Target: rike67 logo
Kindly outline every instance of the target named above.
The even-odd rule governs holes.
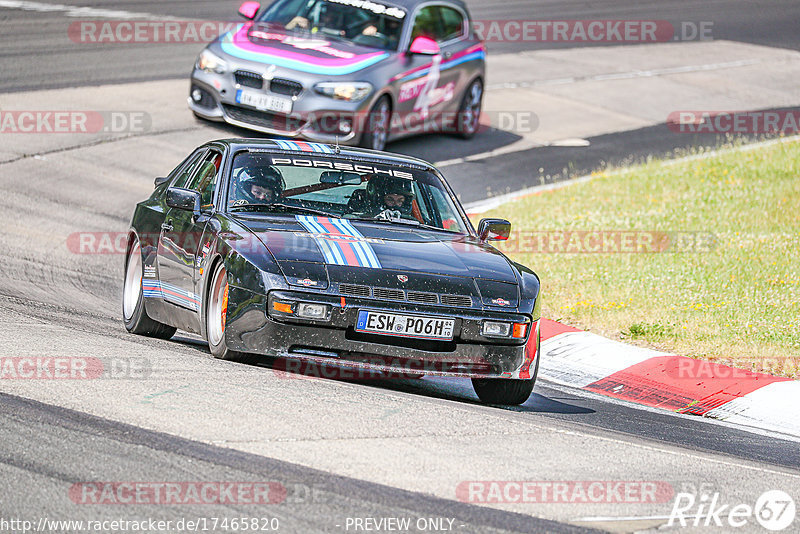
[[[752,530],[756,523],[770,531],[783,531],[793,525],[796,514],[796,506],[792,497],[782,490],[770,490],[759,496],[754,503],[732,503],[724,500],[717,491],[712,493],[701,491],[698,499],[697,493],[680,492],[676,494],[667,526],[692,527],[717,527],[727,531],[744,527],[750,527],[746,530]]]

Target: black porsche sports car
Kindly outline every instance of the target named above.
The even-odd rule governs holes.
[[[152,196],[136,206],[129,233],[124,275],[123,318],[128,332],[169,339],[178,328],[204,336],[214,357],[234,360],[248,352],[284,360],[389,374],[470,377],[481,401],[496,404],[521,404],[530,396],[537,373],[539,354],[540,281],[533,271],[508,259],[488,242],[509,238],[511,223],[500,219],[483,219],[475,230],[442,174],[430,164],[413,158],[353,148],[284,140],[229,139],[210,142],[194,151],[166,177],[156,179]]]

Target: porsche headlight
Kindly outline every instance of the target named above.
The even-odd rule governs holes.
[[[370,83],[364,82],[322,82],[315,85],[314,89],[317,93],[337,100],[341,100],[353,102],[359,102],[365,99],[372,91],[373,87]]]
[[[224,74],[228,67],[227,63],[221,58],[206,49],[202,51],[197,60],[196,64],[197,68],[205,72],[210,73]]]

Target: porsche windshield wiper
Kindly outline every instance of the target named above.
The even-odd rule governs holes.
[[[336,217],[335,215],[319,210],[302,206],[293,205],[275,202],[277,203],[261,204],[256,204],[252,203],[237,205],[230,208],[230,211],[259,211],[264,210],[269,211],[273,210],[294,211],[304,213],[312,214],[325,217]]]
[[[367,222],[397,224],[439,231],[448,231],[448,230],[420,222],[416,220],[404,219],[387,219],[363,217],[349,219],[347,220],[353,220]]]

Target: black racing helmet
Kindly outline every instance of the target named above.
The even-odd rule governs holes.
[[[368,182],[366,190],[368,199],[372,205],[384,209],[388,208],[384,202],[384,196],[391,194],[397,194],[405,197],[405,201],[401,207],[391,207],[391,209],[397,209],[405,214],[411,213],[413,200],[415,196],[413,188],[412,180],[381,175],[373,175]]]
[[[268,163],[268,160],[261,155],[251,154],[243,154],[236,159],[235,167],[240,167],[234,179],[235,195],[235,201],[243,201],[247,203],[271,203],[281,197],[285,188],[285,182],[281,172],[276,168]],[[269,199],[260,199],[253,195],[252,190],[253,185],[273,192],[273,197]]]

